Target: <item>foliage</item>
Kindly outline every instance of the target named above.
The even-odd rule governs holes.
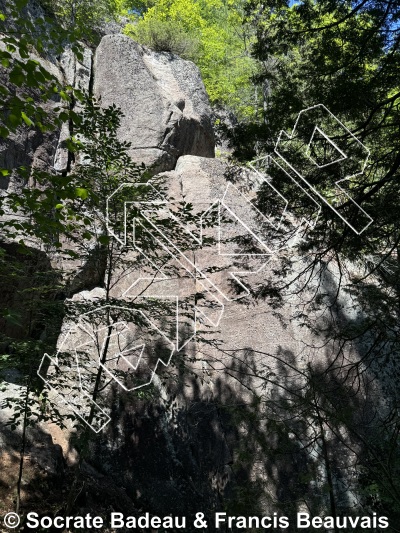
[[[273,153],[281,129],[290,135],[300,111],[320,103],[326,106],[371,152],[364,170],[342,183],[349,197],[335,187],[335,181],[350,177],[339,164],[317,169],[307,156],[307,141],[300,137],[293,138],[294,149],[285,151],[283,141],[279,146],[290,165],[274,154],[282,168],[272,166],[266,168],[261,160],[259,170],[268,174],[286,200],[294,219],[313,223],[304,240],[287,219],[282,225],[281,243],[289,250],[277,261],[271,283],[267,279],[254,292],[259,298],[275,297],[277,306],[301,293],[307,302],[294,313],[297,319],[331,347],[333,362],[324,369],[319,369],[319,379],[326,379],[334,368],[344,372],[343,384],[364,392],[363,377],[383,387],[380,399],[385,405],[377,415],[375,428],[368,434],[364,434],[365,417],[358,425],[352,420],[345,420],[335,403],[323,415],[332,432],[339,419],[361,447],[359,476],[365,484],[365,501],[393,516],[392,523],[398,521],[398,396],[390,376],[396,371],[400,347],[398,327],[400,274],[398,257],[400,240],[397,199],[399,194],[400,150],[398,131],[400,123],[400,97],[398,76],[400,31],[398,23],[398,3],[390,0],[383,2],[328,2],[322,1],[290,4],[279,0],[267,7],[256,0],[248,5],[248,22],[254,25],[257,37],[253,52],[264,68],[256,80],[264,99],[258,119],[237,127],[233,139],[238,159],[247,161]],[[277,216],[282,214],[270,186],[266,183],[260,190],[258,205],[263,212]],[[358,233],[345,224],[340,215],[354,224],[364,216],[358,204],[373,220],[367,229]],[[313,190],[307,185],[308,197],[293,181],[305,186],[299,174],[305,175]],[[356,349],[356,360],[343,362],[342,353]],[[344,130],[332,138],[338,145],[350,135]],[[318,221],[313,216],[315,210],[311,198],[315,199],[321,208]],[[295,401],[287,408],[293,418],[299,404]],[[330,120],[318,124],[323,130]],[[392,467],[384,460],[390,454]],[[363,401],[361,392],[357,401]]]
[[[94,38],[94,34],[101,26],[105,22],[114,19],[117,11],[117,0],[97,0],[95,3],[90,0],[42,0],[43,5],[53,12],[57,19],[60,25],[72,32],[79,32],[79,37],[83,39]]]
[[[147,25],[139,25],[135,30],[135,37],[139,42],[144,43],[152,49],[158,52],[169,52],[180,56],[185,59],[195,59],[198,53],[199,43],[195,38],[189,36],[188,33],[177,27],[176,23],[170,20],[158,20],[150,19]]]
[[[68,32],[56,24],[50,17],[40,16],[33,21],[26,8],[27,0],[18,0],[14,3],[7,3],[5,12],[0,14],[1,40],[3,45],[0,51],[0,60],[3,70],[0,80],[0,93],[2,98],[0,125],[0,137],[5,138],[22,126],[34,126],[44,133],[57,127],[68,118],[59,113],[65,113],[65,109],[55,109],[53,104],[57,101],[65,99],[66,95],[57,78],[45,66],[44,57],[60,54],[64,48],[70,46],[74,53],[81,57],[80,48],[77,44],[75,32]],[[2,174],[6,175],[6,168]]]
[[[329,105],[332,112],[345,114],[347,120],[365,118],[373,102],[385,96],[396,83],[392,70],[397,61],[386,47],[381,20],[382,13],[372,7],[356,12],[351,17],[352,9],[350,2],[330,3],[320,2],[312,3],[306,2],[288,7],[285,2],[278,2],[278,6],[260,13],[258,4],[254,1],[249,17],[256,26],[257,38],[253,51],[255,56],[264,62],[265,68],[260,79],[266,81],[270,86],[268,93],[268,124],[275,133],[278,128],[290,128],[293,124],[292,118],[302,109],[319,102]],[[385,68],[382,79],[377,79],[378,68],[384,64]],[[274,118],[282,115],[281,121],[276,125]]]
[[[261,119],[236,128],[234,140],[237,147],[236,156],[245,160],[273,152],[280,130],[290,133],[300,111],[321,102],[348,127],[370,150],[371,154],[364,172],[352,178],[348,188],[352,197],[375,221],[366,232],[359,236],[348,229],[344,229],[340,220],[332,211],[322,206],[321,224],[315,228],[309,244],[325,242],[345,252],[354,259],[359,253],[373,257],[384,256],[397,248],[399,240],[396,200],[400,162],[398,137],[396,133],[400,119],[400,97],[398,80],[395,74],[399,66],[400,56],[398,52],[399,30],[396,22],[393,2],[360,4],[356,10],[350,2],[322,2],[293,4],[290,8],[285,2],[278,2],[269,9],[261,10],[258,2],[251,2],[248,15],[257,32],[257,41],[254,47],[254,55],[264,64],[264,70],[257,80],[264,89],[264,105]],[[298,190],[289,185],[283,191],[290,201],[296,201]],[[313,183],[321,183],[323,172],[314,172]],[[338,211],[345,214],[351,204],[343,201]],[[323,194],[333,196],[338,193],[330,187]],[[293,168],[301,168],[303,163],[293,160]]]

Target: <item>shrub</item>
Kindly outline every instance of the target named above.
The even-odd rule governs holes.
[[[158,52],[169,52],[180,56],[185,59],[195,60],[198,54],[200,44],[199,39],[194,36],[189,34],[177,25],[177,23],[171,20],[167,20],[149,19],[146,24],[128,24],[125,28],[125,33],[141,43]]]

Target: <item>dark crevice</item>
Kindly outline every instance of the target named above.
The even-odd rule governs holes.
[[[69,150],[68,149],[68,154],[67,165],[66,170],[62,172],[62,175],[65,176],[69,175],[73,166],[75,162],[75,157],[74,153]],[[74,97],[72,95],[71,100],[69,106],[69,111],[73,111],[76,102]],[[73,123],[72,119],[69,119],[69,134],[72,138],[74,129],[73,127]]]
[[[94,77],[95,73],[94,72],[94,62],[96,51],[97,50],[94,50],[91,57],[90,71],[89,82],[89,97],[91,98],[93,97]]]
[[[75,161],[75,157],[72,152],[68,151],[68,156],[66,169],[61,172],[61,176],[67,176],[71,171],[72,166]],[[68,85],[68,81],[66,77],[66,73],[60,61],[59,62],[59,67],[63,75],[65,85]],[[74,97],[72,94],[71,99],[68,107],[69,111],[73,111],[76,102]],[[71,85],[75,87],[76,75],[76,58],[74,55],[74,74],[73,79]],[[68,124],[69,134],[71,137],[73,134],[73,121],[70,119]],[[61,149],[63,148],[61,145]],[[61,129],[60,132],[61,134]]]

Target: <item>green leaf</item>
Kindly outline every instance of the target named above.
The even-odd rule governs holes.
[[[27,4],[27,0],[15,0],[15,4],[17,9],[19,10],[23,9],[26,5]]]
[[[78,187],[75,191],[77,197],[82,198],[80,199],[84,200],[88,197],[88,193],[87,189]]]
[[[59,119],[64,122],[65,122],[69,119],[69,115],[66,111],[62,111],[59,115]]]
[[[98,238],[100,239],[98,239],[101,244],[108,244],[110,241],[110,237],[105,235],[103,235]]]
[[[67,101],[71,100],[70,99],[68,95],[65,91],[60,90],[59,93],[60,96],[63,100]]]
[[[21,112],[21,116],[25,123],[29,126],[34,126],[34,122],[23,112]]]
[[[18,69],[14,69],[10,74],[10,81],[15,84],[15,85],[20,86],[24,83],[25,79],[25,75]]]
[[[3,318],[8,322],[11,324],[15,325],[20,326],[22,325],[20,320],[21,316],[20,313],[17,312],[13,310],[5,309],[2,313]]]
[[[0,137],[2,138],[6,138],[8,137],[10,132],[6,127],[2,126],[0,126]]]
[[[9,115],[8,120],[10,124],[14,127],[15,127],[19,126],[21,122],[20,117],[13,113]]]

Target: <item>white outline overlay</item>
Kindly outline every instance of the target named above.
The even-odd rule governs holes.
[[[174,294],[168,295],[141,295],[134,298],[168,299],[175,300],[175,310],[176,335],[174,343],[144,311],[108,304],[80,316],[77,323],[67,330],[61,348],[71,331],[75,332],[80,328],[95,340],[91,332],[80,323],[86,316],[103,309],[112,308],[137,312],[145,319],[151,328],[156,330],[167,342],[171,349],[167,362],[158,357],[148,382],[131,388],[126,387],[122,381],[99,359],[98,364],[127,392],[147,386],[152,382],[160,363],[165,367],[169,365],[173,354],[183,349],[196,335],[199,314],[213,327],[218,327],[224,313],[225,305],[222,300],[233,301],[250,294],[249,290],[236,275],[253,274],[260,272],[265,266],[280,250],[270,246],[259,235],[256,226],[245,222],[228,203],[231,194],[240,200],[240,205],[266,222],[276,230],[280,229],[284,218],[289,214],[289,202],[255,166],[259,162],[265,162],[267,167],[273,162],[316,206],[316,212],[313,216],[313,221],[301,218],[295,233],[304,225],[311,230],[316,226],[321,210],[321,204],[303,187],[294,178],[271,154],[251,162],[250,167],[275,193],[285,203],[279,221],[275,222],[272,217],[262,213],[232,184],[228,182],[222,198],[215,200],[200,218],[200,238],[183,225],[167,206],[167,200],[161,197],[151,183],[123,183],[107,198],[106,209],[106,225],[108,234],[124,247],[128,245],[128,208],[133,205],[137,208],[143,218],[150,227],[141,226],[169,256],[183,268],[196,283],[200,283],[204,290],[219,307],[219,318],[215,321],[194,303],[194,323],[193,334],[180,346],[179,341],[179,296]],[[308,187],[315,194],[327,205],[359,236],[374,220],[350,196],[339,184],[363,173],[371,152],[321,103],[301,110],[290,135],[281,129],[273,151]],[[303,114],[317,108],[325,110],[367,154],[360,171],[339,180],[335,184],[343,193],[369,220],[368,224],[359,232],[344,218],[326,198],[313,187],[301,173],[289,163],[279,150],[279,145],[285,137],[289,140],[294,139],[299,122]],[[160,228],[151,216],[157,212],[167,216],[199,246],[203,246],[203,223],[210,211],[218,208],[217,247],[219,256],[269,257],[257,270],[241,272],[229,272],[229,276],[244,289],[245,293],[233,299],[219,288]],[[265,248],[265,253],[222,253],[221,248],[222,209],[226,210],[235,222],[239,223],[261,248]],[[317,168],[321,169],[349,158],[316,123],[304,154]],[[109,203],[112,197],[126,187],[145,187],[149,187],[159,199],[148,202],[124,202],[124,224],[122,237],[115,233],[109,217]],[[80,394],[88,399],[105,417],[106,421],[97,429],[88,423],[75,405],[68,402],[49,382],[40,372],[45,360],[60,370],[58,356],[60,348],[54,358],[44,354],[37,373],[50,389],[54,391],[92,430],[98,433],[110,422],[110,418],[83,388],[80,363],[77,351],[79,347],[74,347]],[[156,276],[138,278],[121,296],[129,298],[129,293],[140,281],[172,281],[141,249],[136,240],[135,232],[139,219],[134,218],[130,229],[132,233],[132,248],[142,255],[148,264],[156,270]],[[320,166],[311,155],[311,145],[317,131],[342,156]],[[137,370],[143,358],[145,344],[142,343],[126,351],[142,349],[135,366],[124,356],[124,351],[114,354],[107,361],[122,358],[133,370]]]
[[[320,199],[336,213],[339,218],[344,222],[358,235],[365,231],[373,221],[373,220],[364,209],[355,202],[346,191],[339,184],[343,182],[348,181],[355,176],[363,174],[370,156],[370,150],[354,136],[346,126],[322,104],[318,104],[300,111],[299,113],[292,131],[291,136],[281,129],[275,146],[274,151],[307,185]],[[317,108],[323,108],[350,136],[360,147],[367,152],[367,155],[360,171],[355,173],[335,182],[335,184],[343,193],[369,220],[368,224],[360,231],[358,231],[346,220],[344,216],[339,213],[332,204],[328,202],[324,196],[316,190],[298,170],[291,165],[289,161],[279,152],[278,148],[283,136],[285,136],[287,141],[295,138],[297,127],[301,117],[306,112]],[[325,134],[323,135],[336,147],[335,143]],[[337,161],[333,161],[329,165],[317,166],[319,168],[324,168]],[[315,163],[313,159],[306,153],[309,159]],[[345,160],[343,159],[338,160],[338,161]]]

